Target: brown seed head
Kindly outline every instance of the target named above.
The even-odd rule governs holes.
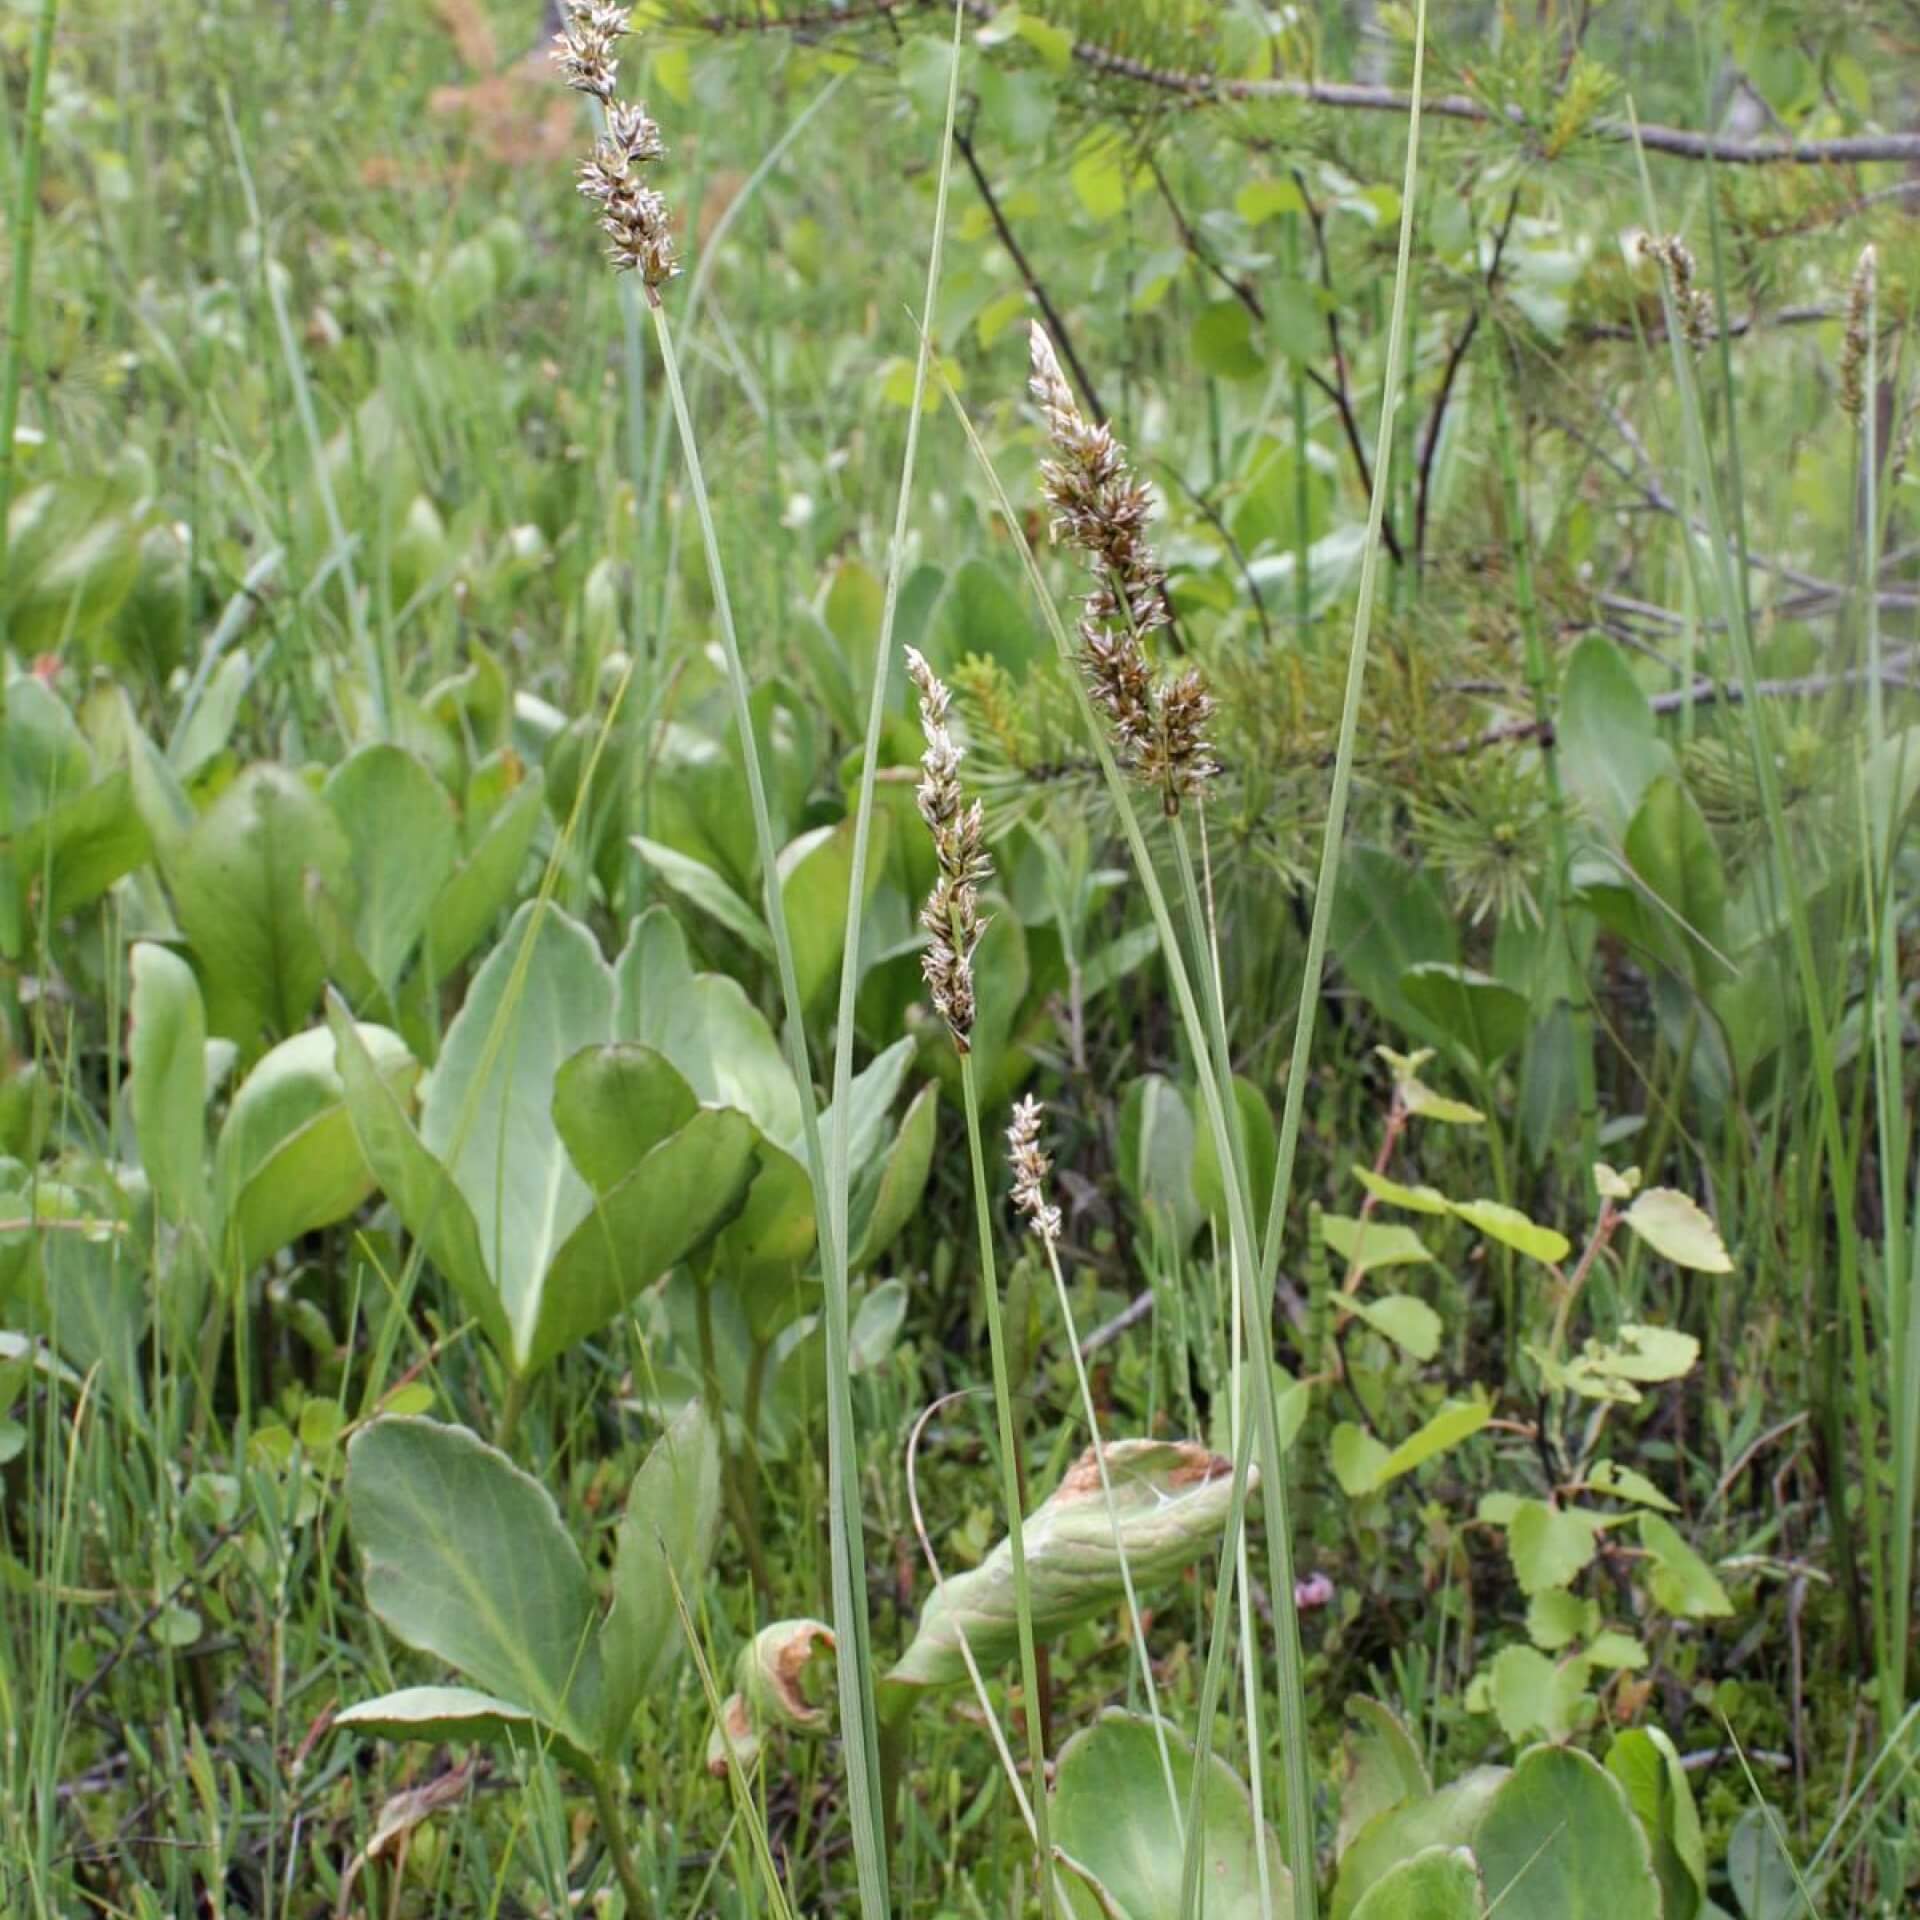
[[[931,831],[939,872],[920,919],[930,941],[922,957],[922,972],[935,1008],[946,1023],[958,1052],[967,1053],[976,1012],[972,972],[973,956],[988,923],[978,912],[978,887],[992,878],[992,865],[984,845],[984,816],[980,801],[966,802],[958,777],[962,754],[948,731],[949,692],[917,649],[906,649],[906,664],[919,694],[922,729],[927,745],[922,757],[923,778],[916,793],[920,812]]]
[[[562,26],[553,43],[552,56],[568,86],[598,99],[605,105],[612,103],[619,64],[613,57],[613,46],[629,31],[629,9],[623,5],[599,4],[592,0],[569,0]]]
[[[660,130],[641,104],[624,102],[614,97],[618,66],[610,49],[628,30],[628,9],[594,0],[570,0],[565,23],[554,43],[553,56],[568,85],[597,99],[605,112],[605,128],[579,172],[579,191],[600,210],[600,226],[610,239],[609,258],[615,270],[636,272],[657,305],[658,289],[677,272],[666,200],[642,182],[641,168],[665,155]]]
[[[1205,734],[1213,703],[1197,670],[1189,669],[1169,686],[1156,683],[1141,641],[1167,622],[1164,575],[1145,533],[1152,514],[1152,494],[1135,477],[1109,427],[1090,423],[1074,401],[1047,336],[1036,322],[1031,331],[1031,393],[1039,408],[1054,452],[1041,466],[1041,490],[1053,512],[1051,533],[1079,549],[1096,581],[1083,606],[1079,627],[1081,667],[1092,697],[1111,727],[1116,759],[1137,779],[1160,790],[1166,812],[1176,813],[1183,797],[1200,794],[1217,769]]]
[[[1843,409],[1857,425],[1862,419],[1865,405],[1864,381],[1877,268],[1876,248],[1869,244],[1863,249],[1851,281],[1840,365],[1840,390]]]

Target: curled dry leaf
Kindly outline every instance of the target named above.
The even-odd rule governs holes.
[[[832,1630],[816,1619],[798,1618],[778,1621],[760,1631],[740,1652],[735,1669],[736,1690],[725,1702],[708,1744],[707,1763],[710,1773],[724,1775],[730,1760],[744,1769],[754,1765],[767,1728],[810,1734],[824,1733],[830,1723],[826,1710],[811,1701],[802,1686],[806,1671],[819,1651],[833,1652],[836,1643]]]
[[[1122,1601],[1122,1554],[1138,1589],[1182,1570],[1216,1546],[1231,1503],[1232,1463],[1196,1442],[1112,1441],[1103,1449],[1115,1507],[1110,1519],[1095,1453],[1090,1447],[1025,1523],[1023,1535],[1036,1638],[1055,1634]],[[946,1580],[925,1607],[915,1639],[887,1680],[921,1687],[959,1684],[967,1678],[960,1646],[963,1634],[979,1665],[992,1666],[1012,1656],[1018,1640],[1010,1541],[1003,1539],[977,1568]]]

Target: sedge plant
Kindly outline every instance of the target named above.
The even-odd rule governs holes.
[[[641,171],[665,153],[660,130],[642,106],[618,97],[615,47],[628,30],[628,7],[571,0],[554,55],[569,85],[598,102],[604,127],[580,175],[580,192],[599,209],[612,267],[639,282],[651,319],[703,543],[747,781],[768,924],[786,1013],[785,1037],[802,1111],[804,1158],[813,1191],[820,1264],[825,1284],[826,1383],[833,1608],[841,1655],[837,1665],[858,1878],[864,1910],[883,1919],[889,1909],[878,1747],[866,1613],[864,1559],[852,1410],[847,1246],[848,1089],[851,1079],[852,1003],[859,967],[859,924],[890,637],[905,549],[905,526],[929,351],[923,336],[906,448],[856,823],[835,1063],[836,1120],[830,1145],[822,1139],[792,945],[779,879],[778,856],[743,659],[701,462],[662,290],[678,271],[666,204]],[[929,310],[937,289],[946,200],[948,142],[943,144],[927,295]],[[949,134],[955,109],[961,10],[956,6],[947,111]]]

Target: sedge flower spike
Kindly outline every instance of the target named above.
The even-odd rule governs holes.
[[[644,184],[641,168],[663,157],[665,149],[660,130],[642,106],[616,97],[618,66],[611,49],[629,30],[629,8],[596,0],[569,0],[561,30],[554,40],[553,58],[568,86],[597,100],[603,111],[604,128],[578,174],[579,193],[599,209],[601,226],[611,242],[608,256],[615,270],[637,273],[652,304],[659,305],[658,289],[678,272],[665,197]]]
[[[1015,1104],[1007,1134],[1010,1162],[1013,1172],[1013,1198],[1016,1209],[1026,1216],[1032,1231],[1050,1247],[1058,1244],[1062,1229],[1061,1209],[1048,1200],[1046,1182],[1052,1163],[1038,1144],[1043,1107],[1031,1094]]]
[[[1200,796],[1216,771],[1208,733],[1215,704],[1198,669],[1188,668],[1166,682],[1157,682],[1142,643],[1145,635],[1167,624],[1164,573],[1145,535],[1153,497],[1132,472],[1109,426],[1091,423],[1078,407],[1043,328],[1032,325],[1030,394],[1039,408],[1053,451],[1041,468],[1041,491],[1052,510],[1052,536],[1080,549],[1095,583],[1083,604],[1079,627],[1080,664],[1093,700],[1109,724],[1117,760],[1132,777],[1160,792],[1166,813],[1176,814],[1183,798]]]
[[[984,817],[980,801],[965,802],[958,776],[962,755],[947,727],[951,695],[920,653],[909,646],[905,653],[908,672],[919,694],[920,717],[926,744],[916,801],[933,838],[938,874],[920,918],[930,940],[922,959],[922,972],[935,1008],[945,1022],[958,1052],[968,1053],[975,1012],[972,958],[988,923],[978,912],[978,888],[992,877],[992,865],[984,847]]]
[[[1877,252],[1871,244],[1863,249],[1850,284],[1840,364],[1840,394],[1843,410],[1856,425],[1862,421],[1865,406],[1864,377],[1868,351],[1868,337],[1877,271]]]

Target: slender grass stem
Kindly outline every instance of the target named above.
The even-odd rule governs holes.
[[[830,1517],[835,1627],[843,1645],[856,1649],[857,1659],[842,1658],[838,1670],[842,1724],[860,1726],[861,1741],[848,1743],[849,1764],[864,1770],[866,1834],[859,1831],[863,1796],[853,1798],[863,1898],[875,1899],[868,1881],[877,1881],[880,1905],[871,1909],[885,1919],[886,1839],[892,1800],[884,1781],[867,1622],[854,1431],[851,1421],[848,1231],[852,1067],[866,890],[878,766],[901,581],[904,574],[920,423],[931,349],[924,327],[920,334],[873,671],[855,814],[835,1034],[826,1191],[833,1222],[831,1266],[824,1266],[828,1364]],[[956,4],[945,124],[940,151],[923,311],[930,320],[937,300],[943,258],[963,12]]]
[[[1179,941],[1133,799],[1078,669],[1074,646],[1022,527],[1021,519],[957,394],[943,382],[1062,661],[1154,925],[1184,1031],[1198,1068],[1197,1085],[1220,1167],[1231,1170],[1234,1160],[1227,1105],[1212,1068],[1212,1050]],[[1261,1485],[1273,1598],[1283,1743],[1288,1782],[1289,1858],[1305,1860],[1310,1883],[1313,1858],[1303,1683],[1292,1599],[1290,1532],[1285,1486],[1278,1468],[1277,1420],[1271,1366],[1254,1368],[1255,1423],[1246,1431],[1256,1436],[1262,1453]],[[1197,1899],[1201,1849],[1196,1846],[1198,1796],[1211,1752],[1211,1714],[1219,1692],[1218,1656],[1225,1640],[1216,1633],[1198,1727],[1186,1857],[1192,1881],[1183,1912]],[[1250,1201],[1239,1181],[1226,1180],[1230,1239],[1248,1250],[1238,1273],[1249,1276],[1256,1270]],[[1222,1557],[1222,1592],[1244,1516],[1251,1458],[1244,1450],[1238,1455]],[[1257,1323],[1265,1331],[1271,1318],[1263,1313]],[[1312,1906],[1302,1909],[1301,1920],[1312,1920]],[[1224,1600],[1215,1617],[1224,1626]]]
[[[828,1289],[825,1324],[832,1570],[834,1624],[841,1647],[838,1662],[842,1734],[846,1751],[850,1808],[863,1907],[878,1920],[889,1912],[869,1630],[866,1613],[864,1544],[858,1516],[857,1441],[853,1421],[843,1226],[846,1200],[835,1203],[823,1146],[793,951],[779,880],[778,854],[752,717],[747,676],[738,641],[706,483],[664,306],[652,307],[655,331],[703,542],[748,786],[768,922],[786,1014],[785,1042],[801,1105],[804,1156],[813,1191],[819,1254]],[[858,942],[857,913],[850,908],[847,941]]]
[[[1041,1698],[1032,1624],[1032,1605],[1025,1547],[1018,1450],[994,1248],[994,1225],[981,1132],[977,1085],[972,1053],[960,1054],[962,1088],[973,1182],[983,1298],[988,1331],[1001,1467],[1003,1501],[1007,1517],[1029,1759],[1033,1783],[1032,1805],[1044,1914],[1052,1915],[1055,1905],[1045,1785],[1045,1752],[1041,1721]]]

